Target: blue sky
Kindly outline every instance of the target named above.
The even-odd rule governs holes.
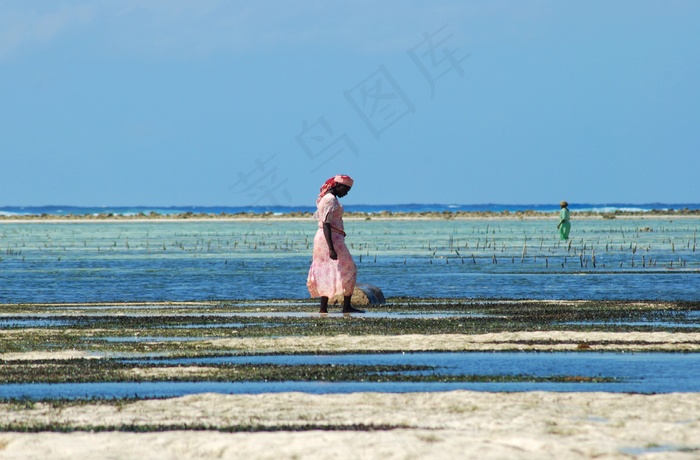
[[[700,2],[694,1],[296,1],[134,0],[112,1],[21,1],[0,2],[0,206],[7,205],[312,205],[322,181],[338,172],[354,176],[356,185],[344,202],[359,204],[437,203],[502,203],[541,204],[561,201],[596,203],[699,203],[700,139]]]

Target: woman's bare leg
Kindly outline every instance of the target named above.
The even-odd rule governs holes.
[[[344,296],[343,308],[342,312],[345,313],[365,313],[365,311],[363,310],[357,309],[351,306],[351,296]]]
[[[320,313],[328,313],[328,309],[327,311],[329,299],[330,298],[322,296],[320,302]]]

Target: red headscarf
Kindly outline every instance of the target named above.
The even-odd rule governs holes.
[[[351,188],[354,182],[350,176],[344,175],[336,175],[326,181],[320,189],[320,193],[317,199],[317,204],[323,196],[331,189],[337,185],[342,184],[347,186]]]

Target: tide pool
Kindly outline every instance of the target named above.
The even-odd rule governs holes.
[[[408,364],[435,367],[429,372],[439,375],[530,376],[537,377],[572,376],[571,381],[555,382],[529,381],[526,376],[520,381],[501,381],[496,377],[492,381],[470,382],[376,382],[343,381],[339,382],[315,381],[246,381],[240,382],[192,381],[51,383],[0,384],[0,399],[76,399],[138,397],[142,398],[171,397],[210,392],[225,394],[257,394],[295,391],[316,394],[367,392],[401,393],[464,390],[498,392],[519,392],[526,391],[639,393],[646,394],[700,391],[700,358],[699,354],[661,353],[471,353],[415,353],[329,356],[317,355],[238,357],[205,357],[186,359],[165,359],[157,362],[162,364],[183,365],[266,363],[296,366],[304,364],[343,366],[347,365]],[[614,381],[590,382],[585,380],[605,377]],[[125,360],[135,363],[139,360]]]

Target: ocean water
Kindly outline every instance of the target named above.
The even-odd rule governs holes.
[[[257,214],[269,213],[278,214],[288,214],[294,212],[315,212],[315,206],[121,206],[103,206],[87,207],[65,206],[0,206],[0,216],[47,215],[97,215],[101,214],[132,215],[155,213],[165,215],[169,215],[185,213],[226,214],[252,213]],[[410,204],[378,205],[344,204],[345,210],[349,212],[378,213],[383,211],[394,212],[455,212],[459,211],[472,212],[533,211],[546,213],[559,211],[559,203],[543,204]],[[642,204],[622,203],[603,203],[599,204],[583,203],[572,203],[568,208],[572,211],[606,212],[623,211],[681,210],[700,210],[700,203],[646,203]]]
[[[386,296],[489,299],[579,299],[698,300],[700,296],[700,253],[696,243],[700,217],[644,217],[608,219],[573,218],[571,240],[562,243],[556,232],[557,217],[553,211],[550,219],[391,220],[373,219],[346,219],[347,243],[358,266],[358,282],[378,285]],[[317,224],[312,220],[256,219],[252,220],[160,221],[69,221],[58,223],[0,221],[0,303],[290,299],[309,298],[305,284]]]

